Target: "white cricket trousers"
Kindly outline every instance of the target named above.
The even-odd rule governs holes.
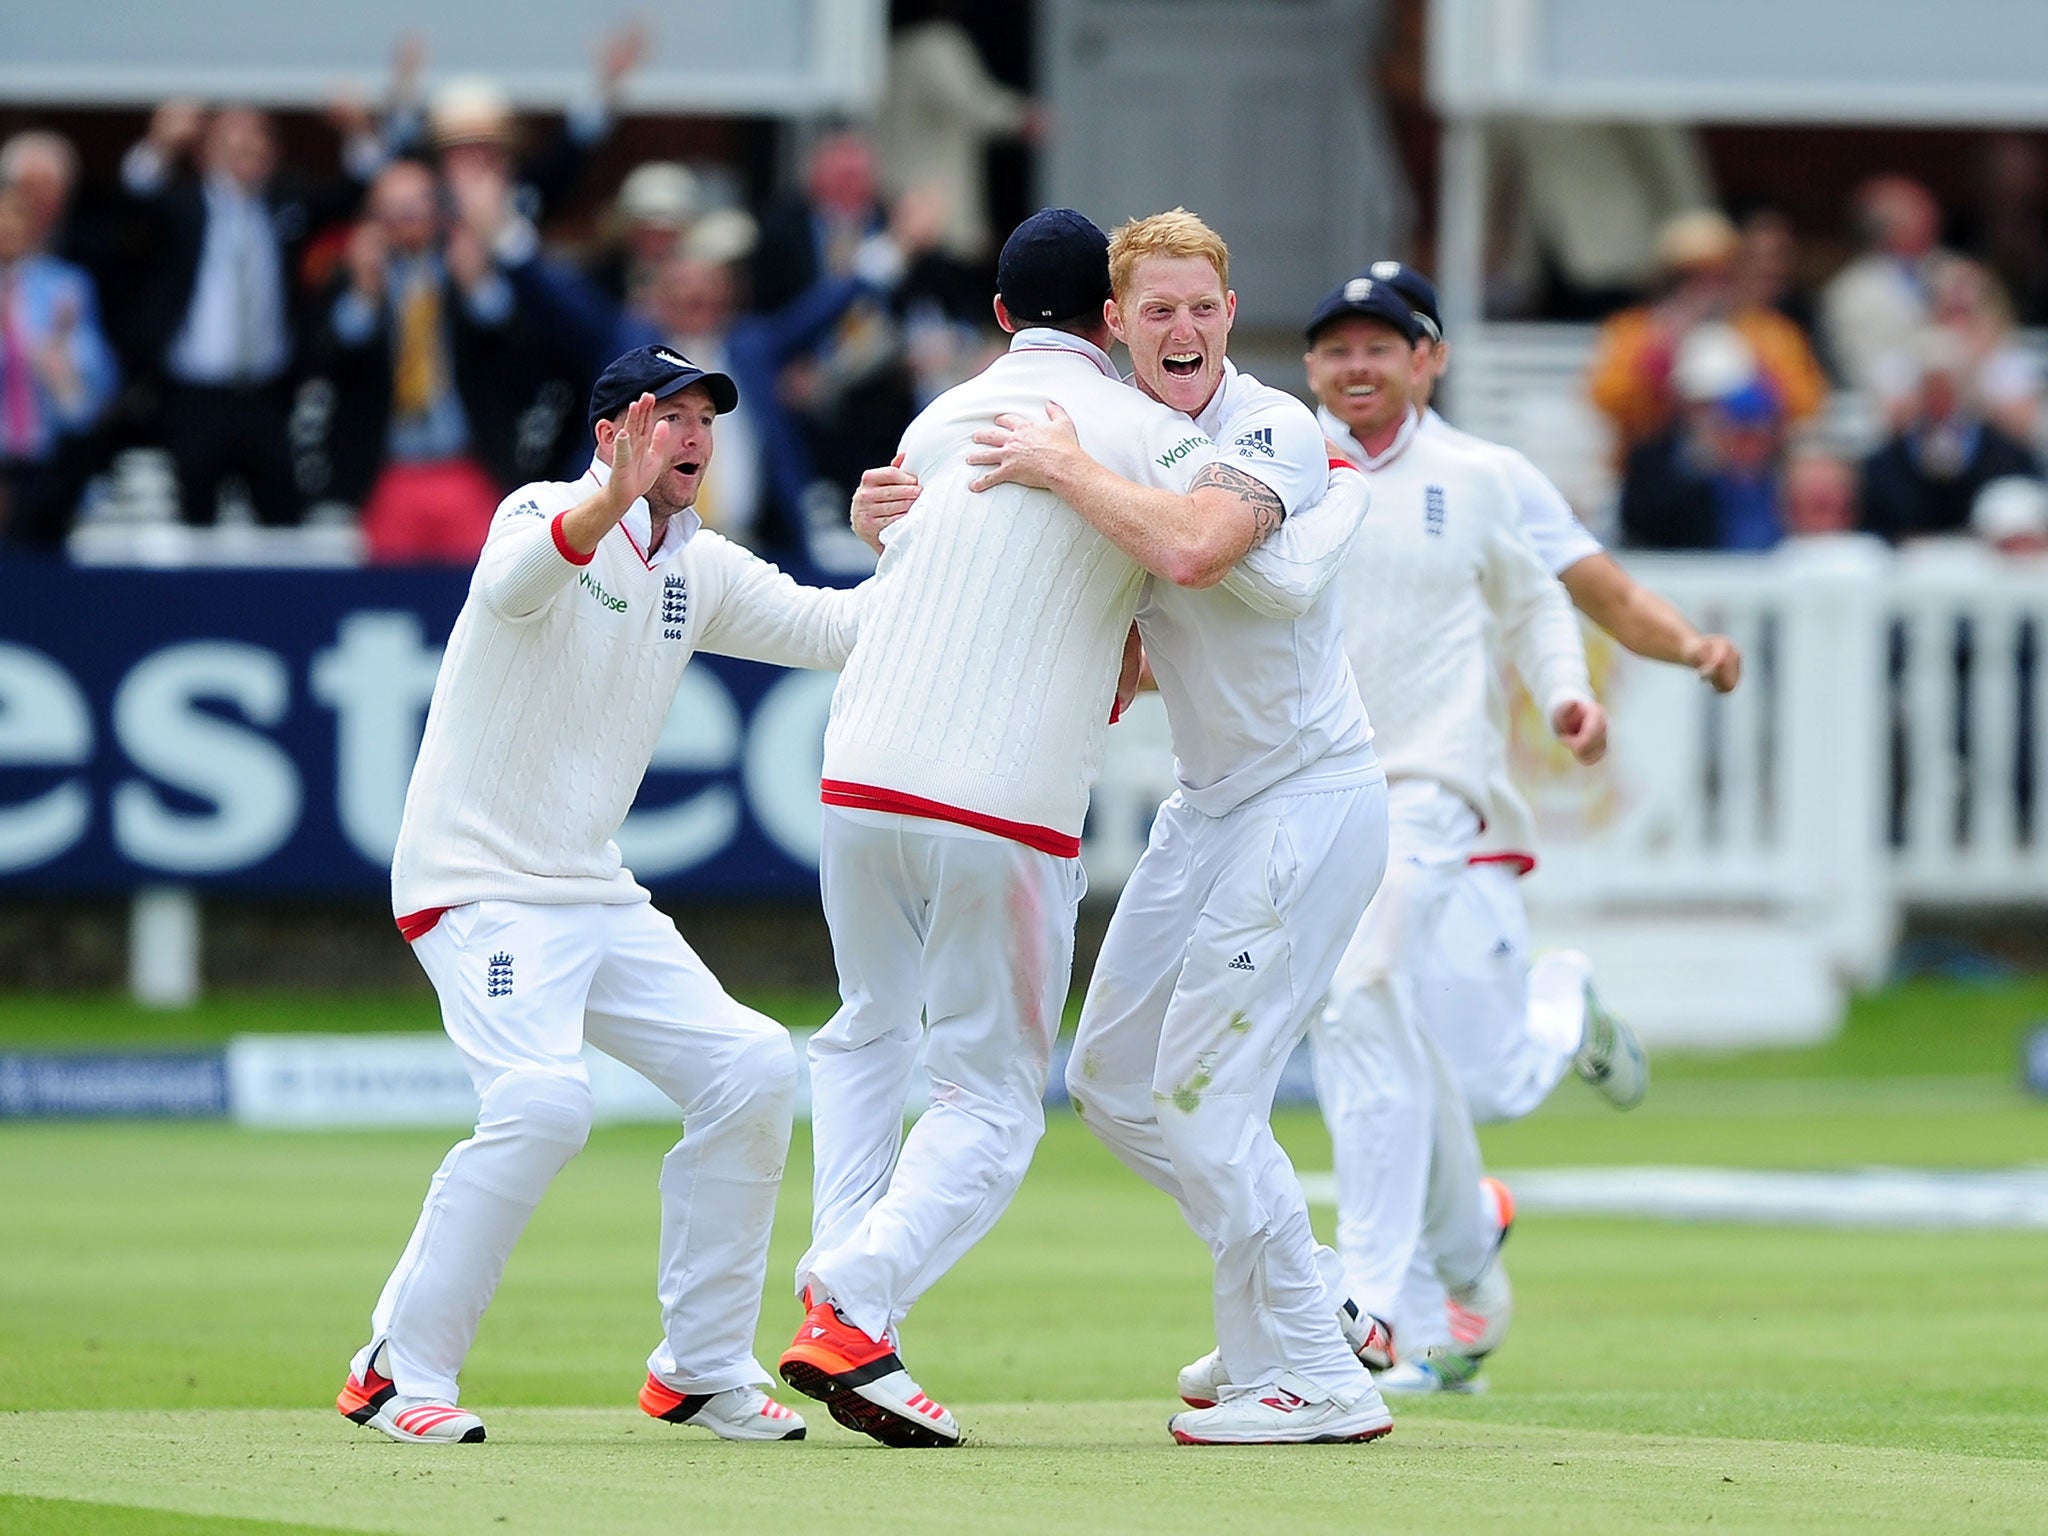
[[[1270,1127],[1271,1104],[1281,1072],[1331,981],[1340,955],[1380,880],[1387,852],[1386,785],[1378,778],[1329,790],[1263,795],[1221,817],[1206,816],[1175,794],[1159,810],[1145,851],[1121,895],[1093,974],[1066,1080],[1076,1111],[1122,1162],[1173,1198],[1214,1259],[1213,1301],[1218,1345],[1230,1383],[1256,1387],[1289,1372],[1347,1402],[1371,1384],[1340,1332],[1336,1266],[1322,1264],[1298,1177]]]
[[[1387,874],[1343,956],[1328,1001],[1312,1027],[1316,1089],[1333,1142],[1338,1191],[1338,1247],[1353,1301],[1396,1324],[1396,1338],[1427,1325],[1402,1313],[1403,1281],[1424,1243],[1445,1285],[1460,1288],[1479,1277],[1490,1255],[1495,1236],[1482,1202],[1480,1153],[1463,1089],[1426,1027],[1417,992],[1440,918],[1480,826],[1470,805],[1431,780],[1402,779],[1389,789],[1390,851]]]
[[[1518,875],[1505,863],[1473,863],[1454,881],[1422,983],[1421,1002],[1425,1033],[1436,1042],[1463,1089],[1473,1119],[1481,1124],[1518,1119],[1540,1106],[1569,1069],[1584,1032],[1585,958],[1573,952],[1549,953],[1530,961],[1527,916]],[[1402,1345],[1411,1352],[1453,1343],[1435,1256],[1425,1238],[1410,1266],[1396,1311],[1410,1321]]]
[[[1475,1122],[1490,1123],[1521,1118],[1540,1105],[1570,1068],[1583,1036],[1586,968],[1583,958],[1572,952],[1548,954],[1530,961],[1528,923],[1520,879],[1509,865],[1489,862],[1469,865],[1453,883],[1422,978],[1421,1003],[1426,1030],[1437,1043],[1465,1089]]]
[[[1081,864],[995,835],[924,818],[827,806],[821,833],[821,884],[843,1004],[809,1044],[814,1136],[814,1240],[796,1269],[797,1290],[816,1285],[862,1332],[879,1341],[899,1325],[919,1297],[992,1228],[1020,1186],[1044,1127],[1042,1099],[1070,978],[1076,910],[1086,884]],[[931,1104],[905,1135],[904,1106],[922,1041]]]
[[[791,1127],[797,1072],[787,1030],[732,1000],[666,917],[648,903],[551,905],[486,901],[450,909],[413,947],[440,998],[444,1022],[482,1100],[476,1131],[450,1151],[432,1179],[418,1225],[374,1308],[371,1341],[354,1360],[358,1375],[383,1345],[382,1364],[400,1394],[455,1400],[458,1374],[513,1247],[555,1174],[583,1147],[592,1122],[591,1091],[580,1051],[585,1040],[649,1078],[680,1106],[685,1134],[662,1161],[657,1288],[665,1337],[648,1359],[648,1370],[679,1392],[708,1394],[769,1379],[753,1355],[773,1212]]]

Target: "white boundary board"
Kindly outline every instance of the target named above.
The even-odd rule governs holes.
[[[1514,115],[1706,122],[1798,122],[2048,126],[2048,4],[2041,0],[1430,0],[1429,83],[1432,103],[1448,116]]]
[[[397,38],[417,31],[428,46],[430,80],[476,75],[492,78],[526,108],[560,106],[592,89],[597,45],[608,32],[631,17],[644,18],[652,36],[649,53],[629,83],[625,105],[632,110],[783,115],[866,111],[880,95],[886,38],[885,0],[698,0],[686,7],[659,7],[616,0],[356,0],[298,5],[280,0],[71,0],[59,6],[0,0],[0,100],[93,104],[150,104],[175,95],[242,99],[274,105],[322,105],[345,83],[373,96],[383,92]]]

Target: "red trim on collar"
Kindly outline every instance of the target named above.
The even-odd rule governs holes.
[[[562,527],[566,512],[556,514],[549,525],[553,540],[558,552],[565,561],[576,566],[586,566],[594,559],[595,549],[588,553],[578,553],[567,539]]]
[[[652,570],[652,564],[647,554],[643,552],[631,533],[622,520],[617,526],[619,530],[646,568]]]
[[[1522,852],[1497,852],[1470,856],[1467,864],[1473,866],[1499,864],[1511,866],[1516,877],[1524,877],[1533,872],[1537,865],[1534,855]]]

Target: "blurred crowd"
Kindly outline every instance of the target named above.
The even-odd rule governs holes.
[[[1895,545],[1935,537],[1974,539],[2008,553],[2048,552],[2048,487],[2043,484],[2042,354],[2016,328],[2021,305],[2030,324],[2048,322],[2048,171],[2033,141],[2016,138],[1994,143],[2002,195],[1967,251],[1944,244],[1945,212],[1929,188],[1903,175],[1878,175],[1854,190],[1851,207],[1857,252],[1814,292],[1803,287],[1791,222],[1772,208],[1753,210],[1739,225],[1709,207],[1668,218],[1655,236],[1657,283],[1652,297],[1611,314],[1600,325],[1587,380],[1588,397],[1612,427],[1620,481],[1619,526],[1626,543],[1651,549],[1756,551],[1791,537],[1863,532]]]
[[[502,495],[528,479],[579,476],[590,459],[585,403],[597,371],[621,350],[659,341],[737,379],[743,404],[720,424],[720,447],[697,507],[707,523],[809,574],[855,573],[872,560],[845,527],[846,502],[862,468],[887,461],[912,414],[991,355],[992,244],[983,167],[991,140],[1035,136],[1042,120],[1032,100],[998,83],[944,5],[900,6],[885,107],[877,121],[819,133],[788,196],[749,208],[730,167],[656,160],[623,175],[595,231],[571,242],[550,216],[583,194],[648,38],[631,26],[602,40],[589,93],[547,132],[521,120],[503,91],[485,79],[449,78],[427,91],[424,46],[402,41],[381,103],[337,100],[328,111],[338,171],[323,177],[285,160],[274,118],[252,105],[171,100],[158,107],[109,186],[81,186],[79,156],[60,133],[31,129],[0,143],[0,550],[61,551],[76,521],[108,499],[109,466],[128,448],[157,447],[175,468],[175,516],[184,522],[352,523],[374,563],[469,562]]]

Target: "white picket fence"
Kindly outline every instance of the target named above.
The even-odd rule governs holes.
[[[1627,557],[1633,572],[1707,626],[1737,637],[1749,660],[1742,688],[1718,698],[1684,670],[1641,661],[1594,631],[1587,637],[1597,685],[1614,718],[1608,761],[1582,771],[1554,746],[1526,702],[1516,715],[1515,761],[1542,826],[1539,867],[1526,886],[1538,943],[1569,943],[1594,955],[1605,992],[1657,1038],[1726,1044],[1817,1038],[1837,1027],[1849,988],[1882,978],[1906,908],[2048,905],[2048,687],[2037,659],[2048,640],[2048,564],[2002,562],[1970,545],[1894,554],[1859,538],[1791,546],[1769,556]],[[1150,807],[1171,784],[1164,722],[1155,700],[1115,731],[1086,849],[1094,891],[1113,891],[1140,850]]]

